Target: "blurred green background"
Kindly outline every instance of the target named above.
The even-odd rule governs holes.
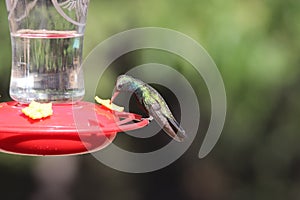
[[[85,58],[97,44],[116,33],[138,27],[155,26],[177,30],[189,36],[201,44],[213,58],[223,77],[227,94],[228,106],[226,123],[220,139],[211,153],[205,158],[200,160],[197,156],[201,141],[209,123],[210,109],[209,95],[199,87],[194,86],[201,103],[201,119],[199,135],[185,154],[170,166],[155,172],[144,174],[127,174],[106,167],[89,155],[49,159],[0,154],[0,191],[1,199],[129,199],[160,199],[213,200],[262,199],[267,200],[300,199],[300,122],[300,66],[300,37],[300,0],[230,0],[226,1],[180,0],[151,1],[91,0],[88,16],[84,47]],[[1,102],[10,100],[8,92],[9,88],[11,57],[10,40],[5,1],[1,1],[0,10],[0,86]],[[54,178],[47,184],[39,180],[37,173],[43,159],[45,159],[49,170],[41,172],[55,178],[66,166],[73,166],[74,172],[70,183],[63,180],[58,181]],[[159,56],[156,52],[153,62],[163,63],[179,67],[182,73],[188,76],[191,69],[177,59],[171,58],[159,60]],[[115,69],[125,65],[129,68],[150,58],[139,57],[138,53],[115,64]],[[66,196],[53,193],[49,184],[60,186],[64,184],[69,186],[63,189]],[[103,84],[107,89],[104,94],[109,96],[114,80],[107,79]],[[114,77],[119,73],[124,73],[125,68],[114,70]],[[55,163],[67,162],[60,168],[55,168]],[[197,82],[191,76],[191,82]],[[42,188],[49,188],[45,192]]]

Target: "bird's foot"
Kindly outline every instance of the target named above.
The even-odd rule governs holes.
[[[146,118],[142,118],[148,120],[150,122],[154,119],[152,118],[154,117],[150,116]]]

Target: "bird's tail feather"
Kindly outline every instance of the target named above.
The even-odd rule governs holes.
[[[173,118],[167,118],[167,119],[171,126],[170,128],[172,128],[174,133],[176,134],[176,135],[180,141],[183,141],[184,138],[186,138],[186,134],[185,131],[177,121]]]

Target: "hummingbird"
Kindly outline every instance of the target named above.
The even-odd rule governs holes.
[[[127,75],[120,75],[117,79],[111,100],[112,103],[120,92],[130,92],[136,95],[138,100],[144,107],[146,111],[149,115],[149,120],[154,119],[158,124],[170,137],[179,142],[182,142],[186,136],[184,129],[180,125],[176,120],[165,101],[158,91],[156,90],[148,84],[140,80]]]

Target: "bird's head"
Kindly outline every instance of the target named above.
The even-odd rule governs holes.
[[[111,99],[111,103],[119,93],[120,92],[134,92],[140,87],[144,84],[143,82],[130,76],[126,75],[119,75],[117,79],[113,93],[113,95]]]

